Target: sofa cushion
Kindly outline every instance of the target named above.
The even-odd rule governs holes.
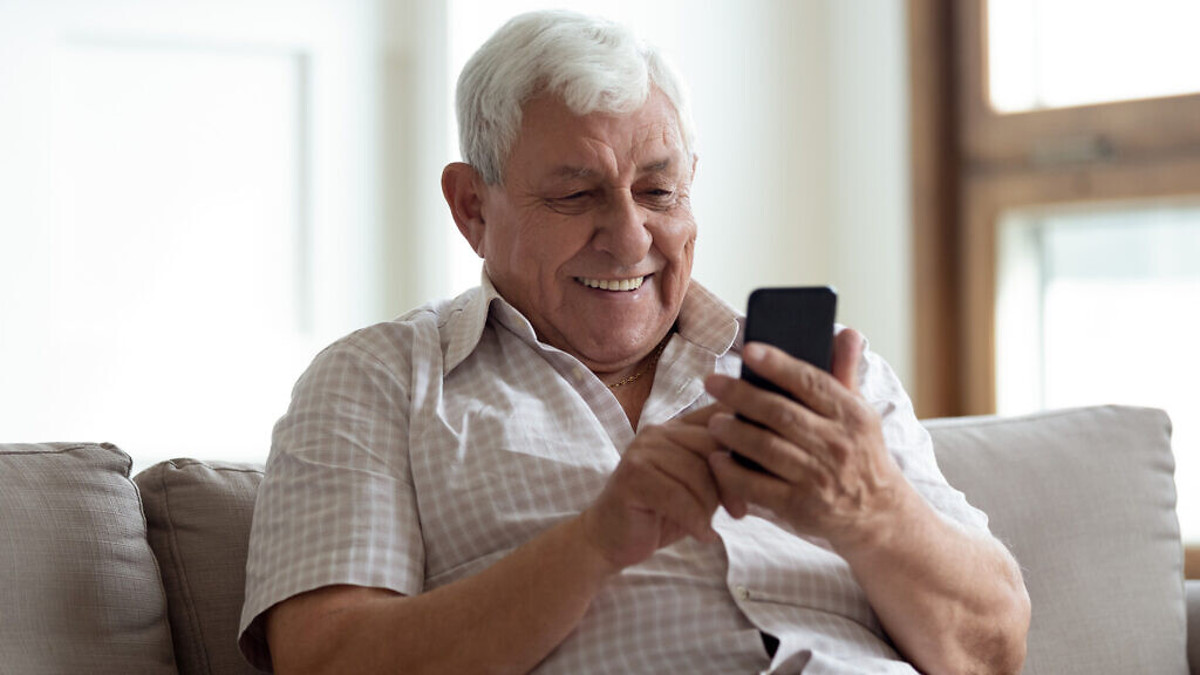
[[[1180,533],[1175,512],[1174,463],[1170,445],[1170,421],[1161,410],[1111,406],[1057,411],[1007,418],[966,418],[928,421],[938,460],[948,480],[989,515],[992,531],[1010,547],[1021,566],[1033,605],[1025,673],[1065,674],[1146,673],[1186,673],[1186,622]]]
[[[257,673],[242,657],[237,645],[237,630],[244,593],[246,556],[255,496],[262,474],[262,466],[178,459],[157,464],[139,473],[134,479],[142,492],[149,531],[149,541],[160,564],[179,670],[182,675],[218,673]]]
[[[139,495],[129,476],[131,458],[111,444],[0,444],[0,671],[15,673],[176,673],[167,618],[167,604],[155,559],[148,544]]]

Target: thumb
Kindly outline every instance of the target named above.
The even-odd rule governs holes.
[[[858,395],[858,367],[862,357],[863,341],[862,335],[854,329],[846,328],[836,335],[832,363],[832,375],[853,393]]]

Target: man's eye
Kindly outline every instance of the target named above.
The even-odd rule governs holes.
[[[564,194],[560,196],[548,197],[545,202],[546,206],[555,211],[562,213],[580,213],[592,206],[594,195],[593,191],[587,190],[583,190]]]
[[[548,201],[554,204],[563,204],[563,205],[580,203],[591,197],[592,192],[587,190],[581,190],[549,198]]]
[[[641,195],[642,202],[658,207],[672,204],[675,198],[675,191],[667,189],[656,188],[643,191]]]

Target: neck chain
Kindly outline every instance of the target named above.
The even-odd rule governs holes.
[[[616,389],[634,382],[638,380],[653,368],[657,363],[669,340],[671,334],[669,331],[667,336],[659,343],[644,366],[634,373],[612,384],[607,385],[609,389]]]

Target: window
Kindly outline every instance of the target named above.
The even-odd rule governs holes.
[[[1163,407],[1173,419],[1180,521],[1186,543],[1200,546],[1200,512],[1192,496],[1200,493],[1200,402],[1182,374],[1200,372],[1192,345],[1200,338],[1200,147],[1200,80],[1192,66],[1200,49],[1187,33],[1200,8],[1190,0],[1154,0],[1143,3],[1081,2],[1074,0],[910,0],[913,112],[917,316],[940,318],[917,323],[918,410],[925,415],[1009,413],[1096,403],[1118,403]],[[1200,575],[1196,548],[1189,548],[1188,576]]]
[[[990,105],[998,112],[1009,113],[1188,94],[1200,91],[1200,70],[1191,66],[1200,61],[1200,43],[1194,39],[1193,28],[1200,23],[1200,4],[1189,0],[1143,0],[1137,3],[1089,0],[1006,0],[986,3],[987,81]]]
[[[1193,413],[1200,410],[1200,392],[1193,377],[1200,372],[1200,351],[1191,348],[1200,326],[1200,201],[1165,201],[1017,210],[1001,216],[997,229],[999,235],[996,322],[997,413],[1018,414],[1042,409],[1113,403],[1159,407],[1172,414],[1178,485],[1178,510],[1184,540],[1200,542],[1200,490],[1188,488],[1200,474],[1200,427]]]
[[[4,147],[0,201],[0,359],[0,438],[9,441],[110,441],[133,456],[135,471],[160,460],[181,456],[261,462],[269,449],[271,426],[286,408],[292,383],[322,345],[357,326],[378,318],[378,287],[371,264],[375,235],[369,212],[355,206],[373,202],[373,181],[356,167],[371,165],[357,133],[373,99],[370,87],[353,78],[370,43],[362,21],[367,4],[317,0],[287,9],[287,22],[258,2],[223,9],[203,3],[126,2],[81,4],[58,1],[0,5],[0,57],[21,67],[0,70],[0,147]]]

